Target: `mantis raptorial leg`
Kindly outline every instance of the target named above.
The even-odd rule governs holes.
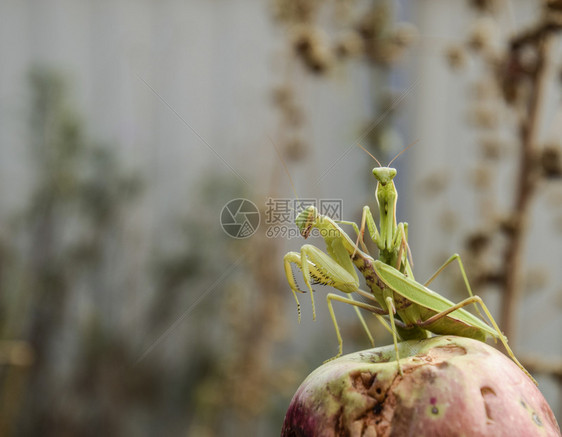
[[[297,295],[297,291],[302,293],[295,281],[291,269],[291,263],[296,264],[302,272],[305,283],[310,293],[313,312],[313,318],[315,318],[315,309],[312,286],[309,278],[312,278],[318,282],[326,285],[330,285],[345,292],[350,293],[358,290],[359,282],[354,270],[351,273],[339,264],[332,258],[314,246],[310,245],[303,245],[300,254],[295,252],[290,252],[286,254],[284,260],[285,272],[296,302],[297,306],[299,321],[301,317],[300,304]],[[357,315],[368,337],[371,344],[374,345],[374,340],[361,313],[355,308]]]
[[[332,248],[331,240],[324,238],[330,249],[329,253],[329,257],[322,252],[310,245],[306,245],[301,248],[301,256],[294,252],[287,253],[284,259],[285,273],[297,304],[298,318],[300,324],[301,315],[300,304],[297,295],[297,291],[302,292],[298,287],[292,274],[290,264],[294,263],[301,268],[305,282],[310,293],[313,312],[313,321],[315,318],[315,308],[312,288],[310,282],[310,271],[317,271],[318,275],[315,279],[322,283],[322,269],[317,269],[317,265],[307,259],[306,252],[309,252],[313,257],[317,257],[320,262],[331,264],[331,268],[326,271],[324,280],[330,282],[330,285],[345,292],[349,292],[346,284],[352,282],[352,288],[358,287],[358,281],[357,276],[353,267],[349,261],[349,257],[341,250],[344,245],[338,245]],[[357,307],[353,307],[362,325],[372,346],[374,347],[374,340],[362,315]],[[296,195],[296,190],[286,164],[281,154],[275,145],[275,143],[270,139],[282,164]],[[336,231],[332,234],[339,237],[340,233],[344,238],[348,236],[338,227],[336,223],[328,220],[328,229]],[[357,233],[359,231],[357,225],[352,222],[343,222],[341,223],[353,225]],[[309,230],[304,231],[301,227],[301,233],[308,235]],[[348,273],[352,276],[352,281],[349,281]],[[305,266],[303,269],[303,258],[305,259]],[[343,284],[344,290],[337,284]],[[334,259],[336,263],[332,263],[330,258]],[[340,265],[336,264],[340,261]],[[357,291],[364,293],[360,290]]]
[[[456,260],[458,263],[459,267],[466,289],[471,297],[474,296],[463,264],[460,255],[455,253],[437,269],[435,273],[423,284],[427,287],[449,264]],[[372,214],[369,207],[365,206],[363,210],[361,225],[359,232],[361,243],[364,232],[365,224],[366,224],[371,239],[375,242],[381,242],[380,235],[378,231]],[[404,243],[407,247],[405,227],[406,229],[408,224],[400,223],[397,226],[397,230],[395,238],[391,245],[395,247],[402,244],[398,252],[397,261],[398,264],[394,266],[397,270],[401,270],[400,262],[402,258]],[[413,279],[413,274],[410,269],[410,271],[403,272]],[[483,317],[476,304],[474,306],[478,314]],[[405,270],[409,270],[409,266],[405,265]],[[410,253],[408,248],[408,253]]]

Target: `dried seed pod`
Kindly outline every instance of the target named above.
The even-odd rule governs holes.
[[[302,25],[294,28],[291,35],[292,45],[296,53],[299,55],[307,56],[314,48],[316,45],[321,44],[321,34],[320,30],[313,26],[309,25]]]
[[[518,51],[512,51],[497,64],[496,71],[497,80],[500,85],[503,96],[505,100],[508,104],[515,104],[524,98],[524,85],[526,82],[527,76],[527,72],[520,59]]]
[[[306,64],[310,69],[313,73],[321,75],[325,73],[333,67],[334,63],[334,59],[332,54],[328,47],[318,47],[311,55]]]
[[[275,0],[273,6],[273,13],[275,18],[279,21],[289,23],[301,23],[310,22],[316,14],[318,9],[319,0]]]
[[[377,41],[369,46],[367,48],[366,52],[372,62],[385,66],[390,66],[396,62],[402,57],[406,50],[405,47],[395,43],[392,39],[388,40],[383,40]]]
[[[514,214],[509,216],[505,216],[497,219],[498,226],[501,231],[509,237],[513,236],[517,232],[520,225],[520,217],[516,214]]]
[[[403,56],[407,49],[414,41],[417,37],[417,29],[410,24],[400,23],[390,34],[384,33],[379,35],[373,34],[367,34],[363,31],[359,30],[365,41],[365,53],[372,62],[386,66],[391,65],[399,60]]]
[[[528,45],[520,48],[517,52],[520,67],[523,71],[526,76],[532,76],[536,73],[539,57],[536,47]]]
[[[359,33],[366,42],[370,41],[378,37],[383,31],[388,22],[389,16],[389,11],[387,6],[382,3],[379,3],[373,7],[370,11],[364,14],[356,25],[356,28]]]
[[[489,168],[483,165],[473,168],[469,177],[471,183],[476,190],[481,191],[490,189],[493,174]]]
[[[482,17],[476,21],[470,33],[468,40],[468,46],[475,51],[479,52],[487,50],[491,48],[497,37],[497,23],[492,19],[488,17]]]
[[[472,123],[476,126],[483,129],[492,129],[497,127],[499,123],[499,114],[497,109],[491,105],[483,103],[479,103],[472,108],[469,114],[469,118]]]
[[[359,33],[355,31],[349,31],[339,37],[334,47],[334,51],[337,57],[341,59],[346,59],[358,56],[364,52],[364,41],[361,37]]]
[[[496,136],[488,136],[483,138],[479,142],[480,148],[483,158],[490,160],[498,160],[504,156],[507,148],[505,142],[500,138]]]
[[[488,268],[488,269],[483,268],[477,275],[474,282],[475,287],[489,286],[490,285],[501,286],[505,280],[505,276],[501,273]]]
[[[291,139],[286,143],[285,148],[285,155],[288,160],[293,161],[298,161],[302,159],[306,156],[308,149],[307,144],[301,139],[296,137]]]
[[[418,31],[416,27],[411,23],[401,22],[402,23],[397,23],[393,32],[392,39],[393,43],[400,47],[407,48],[414,44],[418,37]]]
[[[334,60],[327,43],[327,37],[321,29],[308,25],[299,26],[293,30],[292,45],[296,54],[303,62],[306,67],[312,72],[318,74],[322,74],[329,70],[333,64]]]
[[[282,85],[275,87],[272,91],[272,99],[274,104],[280,107],[284,107],[292,103],[294,98],[294,93],[290,86]]]
[[[561,154],[560,149],[558,145],[554,144],[545,146],[540,155],[540,166],[545,177],[550,178],[558,178],[562,177],[562,169]]]
[[[453,69],[461,69],[465,67],[467,63],[467,55],[465,50],[462,46],[456,45],[452,45],[454,46],[449,46],[446,50],[445,55],[448,65]]]
[[[553,10],[556,11],[562,11],[562,0],[546,0],[546,5],[547,9]]]
[[[492,99],[498,96],[498,90],[496,82],[488,77],[477,81],[472,85],[471,90],[475,99],[479,100],[488,99]]]
[[[491,237],[489,232],[485,231],[477,231],[469,234],[466,240],[465,245],[468,251],[472,252],[475,255],[481,254],[489,245],[491,242]]]
[[[476,9],[482,12],[494,12],[498,7],[498,1],[496,0],[470,0],[470,5]]]

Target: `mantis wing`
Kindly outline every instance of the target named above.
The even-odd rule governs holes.
[[[396,269],[376,259],[374,265],[377,274],[380,278],[390,289],[423,308],[428,309],[437,313],[442,312],[455,305],[453,302],[419,283],[406,276]],[[446,317],[453,318],[480,329],[497,338],[498,333],[483,321],[467,311],[461,308],[454,311]]]

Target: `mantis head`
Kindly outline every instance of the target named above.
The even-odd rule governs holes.
[[[313,205],[309,206],[299,213],[295,220],[295,222],[300,231],[301,235],[306,239],[309,235],[317,219],[318,215],[317,209]]]
[[[386,167],[376,167],[373,169],[373,173],[378,182],[383,186],[385,186],[393,180],[397,173],[396,168]]]

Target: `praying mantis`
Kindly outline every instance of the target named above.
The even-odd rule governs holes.
[[[459,254],[452,255],[424,285],[416,281],[412,272],[411,254],[407,243],[408,223],[397,223],[396,218],[397,191],[394,182],[397,170],[389,166],[382,166],[377,160],[378,166],[373,169],[373,175],[377,181],[376,194],[380,219],[378,229],[369,207],[365,206],[363,210],[360,229],[354,222],[342,221],[338,223],[351,225],[358,236],[356,243],[329,217],[319,214],[315,207],[310,206],[297,215],[295,222],[302,236],[306,239],[314,227],[318,229],[326,244],[326,254],[311,244],[304,244],[299,252],[288,252],[284,258],[285,274],[296,301],[300,320],[300,306],[296,292],[304,293],[296,284],[291,265],[296,264],[302,272],[304,281],[311,296],[314,319],[315,315],[312,282],[331,286],[350,296],[344,297],[331,292],[327,296],[328,306],[338,340],[339,350],[334,359],[342,355],[343,343],[332,304],[334,300],[354,306],[372,344],[372,338],[357,308],[362,308],[374,314],[392,334],[399,373],[402,374],[398,345],[398,336],[402,340],[422,339],[430,337],[430,333],[457,335],[484,341],[488,338],[499,339],[510,357],[529,377],[536,384],[535,380],[516,358],[487,307],[480,297],[473,294]],[[446,267],[454,261],[458,263],[469,297],[456,304],[427,287]],[[379,250],[379,256],[376,260],[369,255],[363,240],[365,227]],[[483,309],[492,326],[463,308],[473,303],[482,318],[478,306]],[[355,267],[361,272],[371,293],[361,290]],[[356,293],[372,302],[368,303],[354,300],[351,293]],[[390,328],[386,322],[384,315],[389,316]]]

